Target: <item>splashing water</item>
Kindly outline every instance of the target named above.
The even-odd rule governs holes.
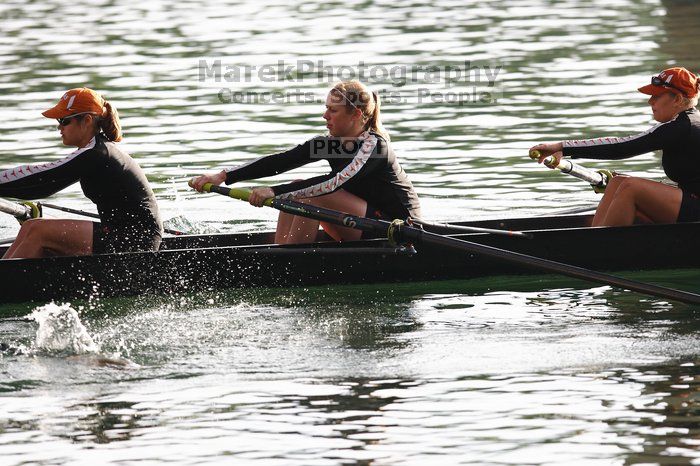
[[[164,222],[164,228],[180,231],[190,234],[198,234],[219,233],[218,229],[203,222],[198,222],[190,219],[183,215],[179,215],[169,219]]]
[[[58,305],[54,303],[49,304],[36,308],[30,316],[34,320],[39,324],[37,331],[35,345],[36,350],[52,352],[61,352],[75,354],[95,353],[100,349],[89,334],[87,330],[80,320],[77,312],[68,304]]]

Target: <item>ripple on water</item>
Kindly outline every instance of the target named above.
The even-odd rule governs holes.
[[[530,278],[483,281],[295,290],[242,290],[161,300],[148,298],[103,301],[83,310],[72,304],[98,353],[32,351],[38,323],[0,320],[0,341],[23,351],[0,353],[0,455],[7,464],[74,462],[134,462],[215,463],[227,457],[250,464],[425,464],[437,462],[501,463],[689,463],[698,459],[698,328],[696,312],[685,307],[601,287],[580,290],[567,282]],[[492,89],[497,102],[460,105],[426,96],[471,91],[475,80],[449,83],[389,75],[369,79],[383,95],[382,113],[395,146],[422,199],[426,220],[541,215],[556,206],[586,206],[600,199],[579,182],[543,169],[524,157],[533,142],[635,133],[650,126],[649,111],[636,88],[657,70],[675,62],[697,69],[698,4],[669,1],[496,1],[372,2],[193,1],[33,2],[10,0],[0,3],[0,90],[0,166],[57,159],[70,151],[59,147],[54,123],[39,116],[66,88],[87,84],[100,90],[119,108],[126,134],[125,145],[143,166],[157,194],[164,217],[176,227],[236,231],[270,228],[277,213],[193,193],[184,185],[190,176],[215,168],[247,162],[323,132],[323,97],[332,80],[302,72],[285,79],[214,82],[198,81],[199,58],[221,58],[225,64],[258,66],[321,60],[327,65],[408,66],[487,64],[502,67]],[[589,165],[661,179],[658,156],[650,154],[627,160]],[[252,94],[300,91],[311,95],[303,101],[220,101],[221,88]],[[86,210],[93,209],[76,185],[58,194],[55,203]],[[265,180],[276,184],[325,172],[320,163]],[[668,284],[696,285],[697,277],[667,273]],[[17,223],[1,217],[0,236],[15,235]],[[99,365],[100,359],[114,354],[130,362],[124,366]]]

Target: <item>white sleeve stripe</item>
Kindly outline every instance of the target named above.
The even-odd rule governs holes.
[[[361,146],[351,163],[338,172],[332,179],[323,182],[303,189],[281,194],[275,197],[279,199],[302,198],[307,198],[320,196],[331,193],[340,187],[359,172],[363,168],[377,144],[377,138],[373,135],[367,133],[362,137],[363,141]]]
[[[56,161],[35,165],[24,165],[9,169],[0,172],[0,184],[16,181],[25,177],[59,167],[69,162],[82,153],[96,146],[94,138],[86,147],[78,149],[65,158]]]
[[[643,132],[633,135],[622,137],[608,137],[583,140],[568,140],[562,141],[563,147],[590,147],[614,144],[618,144],[632,141],[640,138],[652,133],[659,128],[676,120],[678,116],[677,114],[673,119],[663,123],[660,123]]]

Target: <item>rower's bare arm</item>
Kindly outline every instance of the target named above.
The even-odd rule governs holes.
[[[530,151],[539,151],[540,155],[538,159],[538,163],[543,163],[550,155],[554,160],[550,163],[545,165],[552,169],[557,167],[563,156],[563,142],[557,142],[555,143],[544,143],[538,144],[530,148]]]
[[[222,170],[223,171],[213,174],[203,175],[193,178],[189,184],[194,189],[199,192],[203,192],[203,187],[206,183],[210,183],[215,185],[219,185],[226,180],[226,172]]]

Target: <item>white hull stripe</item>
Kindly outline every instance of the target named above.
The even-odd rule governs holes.
[[[589,147],[624,143],[632,141],[648,135],[652,133],[659,128],[674,121],[678,116],[677,114],[673,119],[663,123],[660,123],[643,132],[633,135],[622,137],[608,137],[583,140],[569,140],[563,141],[563,147]]]
[[[0,184],[16,181],[25,177],[57,168],[69,162],[82,153],[96,146],[94,137],[86,147],[78,149],[65,158],[55,161],[47,163],[34,165],[24,165],[9,169],[0,172]]]
[[[303,189],[281,194],[275,197],[279,199],[302,198],[307,198],[320,196],[331,193],[339,188],[345,183],[359,172],[363,168],[377,144],[377,138],[366,131],[360,138],[362,142],[361,146],[351,163],[338,172],[332,179],[323,182]]]

